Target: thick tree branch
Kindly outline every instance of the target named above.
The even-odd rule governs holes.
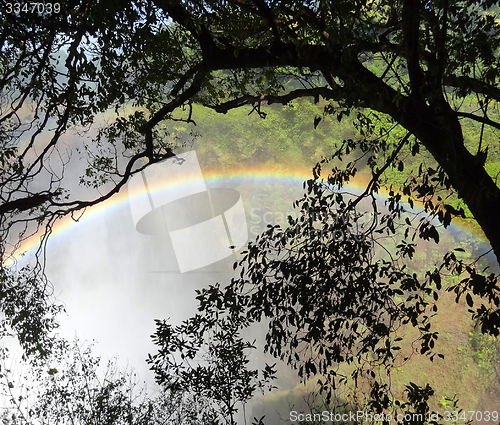
[[[420,22],[419,15],[419,8],[420,4],[419,0],[404,0],[403,9],[403,32],[406,51],[407,65],[412,95],[419,99],[422,95],[423,85],[423,79],[422,72],[419,61],[419,26]]]
[[[336,90],[333,90],[326,87],[316,87],[318,88],[304,89],[298,89],[290,92],[284,95],[277,96],[269,95],[254,96],[248,95],[214,106],[205,105],[220,113],[226,113],[230,110],[246,105],[252,105],[258,103],[274,104],[278,103],[283,105],[295,99],[305,97],[317,97],[320,95],[326,99],[340,98],[340,89]]]
[[[452,75],[448,76],[443,76],[443,85],[453,87],[462,90],[467,89],[468,91],[483,94],[500,102],[500,88],[471,77],[465,76],[457,76]]]
[[[0,215],[2,215],[14,211],[25,211],[39,206],[50,200],[58,194],[54,193],[37,193],[30,196],[16,199],[12,201],[6,202],[0,205]]]
[[[456,114],[457,116],[471,119],[477,121],[495,128],[500,129],[500,123],[498,123],[485,117],[478,116],[471,113],[461,112],[457,111]]]

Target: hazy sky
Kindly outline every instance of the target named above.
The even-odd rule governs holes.
[[[153,217],[148,216],[152,235],[141,234],[136,230],[129,198],[122,196],[120,203],[113,199],[96,211],[89,210],[78,223],[74,223],[61,232],[57,232],[49,242],[47,274],[54,285],[57,297],[65,304],[67,313],[61,317],[61,334],[70,339],[76,335],[83,340],[96,340],[95,353],[105,358],[118,355],[122,365],[130,365],[145,379],[153,381],[145,361],[147,354],[155,352],[150,336],[155,331],[154,318],[170,318],[176,324],[196,312],[195,290],[216,282],[228,283],[233,273],[232,265],[237,258],[234,254],[219,262],[184,273],[180,272],[172,240],[165,228],[164,217],[157,223]],[[247,212],[245,224],[250,239],[269,224],[282,220],[292,211],[291,200],[302,193],[301,181],[285,177],[270,179],[265,185],[262,177],[258,180],[239,178],[236,184],[229,176],[226,180],[219,178],[206,184],[211,188],[214,215],[228,210],[239,196]],[[184,221],[191,219],[198,222],[204,218],[202,213],[200,219],[201,202],[177,206],[174,201],[168,213],[172,215],[177,207]],[[268,206],[277,204],[263,201],[271,191],[278,198],[281,190],[284,194],[283,211]],[[223,198],[213,196],[215,189],[233,188],[232,192],[222,192]],[[234,228],[238,227],[238,223],[231,224],[227,218],[225,223]],[[194,218],[189,217],[192,210]]]

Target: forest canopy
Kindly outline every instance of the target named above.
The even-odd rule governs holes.
[[[464,201],[499,255],[498,225],[489,212],[498,210],[498,187],[483,167],[489,148],[481,143],[484,131],[500,128],[494,113],[498,99],[498,9],[494,1],[415,1],[269,2],[262,1],[210,2],[155,1],[126,2],[62,2],[58,14],[2,9],[2,147],[1,156],[2,168],[1,205],[3,241],[14,224],[22,229],[21,236],[33,229],[27,224],[46,225],[61,216],[79,211],[114,195],[138,169],[173,155],[173,146],[161,133],[162,123],[174,118],[194,122],[191,105],[197,102],[220,112],[250,104],[260,114],[262,104],[285,103],[301,96],[329,100],[323,112],[341,117],[353,107],[369,108],[389,117],[410,133],[407,142],[424,147],[433,155],[446,177],[441,183],[453,188]],[[114,109],[117,116],[86,145],[81,146],[89,165],[82,171],[80,182],[91,187],[107,187],[101,194],[82,199],[68,192],[63,176],[70,154],[59,145],[67,132],[88,130],[97,115]],[[460,127],[469,119],[483,125],[479,139],[467,147]],[[467,97],[474,96],[477,109],[470,113],[464,106]],[[360,125],[371,125],[360,117]]]

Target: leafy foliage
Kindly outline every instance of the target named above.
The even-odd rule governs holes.
[[[2,423],[27,425],[42,424],[133,424],[141,425],[156,424],[173,424],[184,423],[192,425],[205,424],[200,418],[200,411],[203,407],[203,399],[194,399],[188,395],[160,390],[154,392],[138,385],[136,375],[119,369],[116,360],[111,360],[103,367],[101,359],[92,355],[92,346],[84,347],[76,340],[71,344],[63,340],[58,340],[50,355],[43,359],[32,359],[27,369],[28,363],[23,363],[14,371],[8,365],[9,357],[6,349],[2,349],[2,373],[0,377],[0,390],[6,401],[0,413]]]
[[[216,306],[209,304],[202,315],[197,315],[175,327],[164,321],[156,320],[157,328],[152,341],[159,346],[159,352],[148,359],[158,383],[173,393],[184,392],[207,401],[208,405],[204,413],[208,422],[216,424],[235,424],[239,406],[243,407],[243,416],[245,412],[245,406],[252,398],[257,390],[264,391],[268,384],[270,391],[273,387],[269,383],[274,377],[275,371],[272,366],[266,365],[260,377],[258,369],[249,369],[250,350],[257,348],[240,336],[241,329],[248,323],[237,300],[231,292],[227,292],[224,299],[226,308],[222,310],[222,302],[213,297],[211,301],[217,301]],[[201,293],[200,300],[205,299]]]
[[[56,317],[62,310],[62,306],[55,303],[49,291],[49,286],[28,268],[24,268],[21,272],[13,274],[2,268],[0,272],[0,305],[4,316],[0,322],[0,334],[2,339],[8,336],[16,336],[24,351],[24,355],[31,356],[35,355],[44,358],[48,356],[54,344],[53,331],[58,327]]]

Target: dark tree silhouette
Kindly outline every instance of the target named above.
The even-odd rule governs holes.
[[[500,126],[491,113],[500,97],[498,85],[498,9],[492,0],[471,2],[433,1],[325,2],[289,2],[243,1],[217,2],[145,1],[99,4],[89,1],[62,1],[59,12],[40,14],[29,11],[2,10],[1,122],[2,126],[1,230],[4,242],[13,226],[31,221],[46,224],[111,197],[138,169],[173,155],[172,148],[156,136],[160,123],[171,118],[172,112],[196,101],[221,112],[244,105],[258,106],[268,103],[285,103],[297,97],[323,97],[331,101],[327,114],[355,106],[370,108],[392,118],[433,155],[446,177],[440,182],[452,187],[463,199],[488,238],[498,259],[500,252],[499,220],[491,220],[491,212],[500,210],[500,192],[492,177],[483,168],[487,150],[476,140],[477,153],[463,140],[462,119],[473,120],[497,130]],[[67,191],[64,166],[70,160],[62,147],[62,137],[71,130],[87,128],[101,112],[124,106],[131,107],[89,143],[88,166],[81,180],[91,186],[108,185],[102,195],[79,199]],[[475,113],[461,111],[461,100],[474,94],[480,107]],[[302,89],[287,89],[283,83],[291,78],[301,83]],[[379,74],[369,65],[375,60],[384,62]]]
[[[473,307],[472,292],[490,303],[473,311],[485,330],[498,335],[499,303],[497,276],[481,274],[450,252],[440,268],[429,270],[423,279],[410,275],[394,261],[375,260],[366,241],[377,231],[390,233],[401,239],[393,256],[411,260],[413,247],[399,223],[401,197],[423,200],[426,210],[448,225],[453,216],[467,214],[440,201],[435,194],[443,188],[459,195],[488,239],[498,261],[500,257],[500,188],[485,167],[488,153],[498,152],[498,146],[484,146],[484,131],[500,129],[497,109],[500,96],[498,60],[500,33],[498,5],[493,0],[456,1],[452,0],[306,1],[227,0],[223,1],[146,0],[97,2],[91,1],[62,1],[59,13],[39,13],[2,7],[0,82],[1,97],[0,120],[0,228],[2,265],[24,238],[41,229],[48,236],[54,221],[63,216],[75,214],[116,194],[134,173],[175,154],[175,146],[164,142],[162,124],[170,119],[193,122],[191,105],[196,102],[222,113],[248,104],[263,117],[262,106],[308,96],[326,103],[324,114],[342,117],[356,108],[363,139],[346,142],[335,156],[339,158],[354,149],[375,154],[371,160],[372,179],[363,196],[349,202],[326,192],[315,182],[310,183],[300,222],[291,222],[292,234],[272,229],[249,249],[241,277],[228,287],[247,304],[251,320],[279,316],[289,328],[272,319],[267,348],[278,356],[288,356],[306,376],[326,371],[332,362],[348,360],[343,350],[355,348],[371,362],[374,355],[390,364],[394,329],[408,321],[421,328],[423,352],[432,350],[434,338],[423,313],[430,304],[423,294],[439,296],[429,285],[439,286],[441,270],[468,274],[453,289]],[[409,177],[398,192],[391,194],[389,211],[382,220],[358,231],[364,236],[338,247],[334,231],[357,228],[356,205],[377,193],[383,171],[392,166],[405,173],[401,153],[405,149],[418,156],[426,150],[439,165]],[[72,148],[66,144],[69,135],[89,129],[99,115],[116,110],[115,120],[100,129],[90,142],[78,142],[85,163],[80,182],[89,191],[71,190]],[[343,170],[335,169],[328,181],[340,186],[357,172],[353,163]],[[439,233],[427,219],[412,230],[421,238],[439,240]],[[468,120],[482,124],[477,140],[464,140],[462,128]],[[375,125],[364,112],[369,109],[390,124],[374,135]],[[331,303],[312,303],[309,297],[320,287],[329,293]],[[295,358],[297,347],[303,343],[323,358]],[[388,403],[381,386],[372,388],[372,397],[380,409]],[[426,396],[425,389],[407,388],[412,401]],[[408,133],[397,141],[390,134],[397,125]],[[318,226],[325,228],[319,237],[300,240]],[[307,250],[296,253],[290,246],[296,237]],[[204,307],[225,292],[217,290],[211,297],[201,299]],[[463,104],[472,100],[478,109],[471,112]],[[288,253],[284,260],[276,260],[270,253]],[[347,310],[338,311],[334,305],[338,300]],[[34,275],[41,276],[44,268],[37,268]],[[249,284],[253,292],[243,297]],[[295,328],[300,332],[295,338],[290,332]]]

